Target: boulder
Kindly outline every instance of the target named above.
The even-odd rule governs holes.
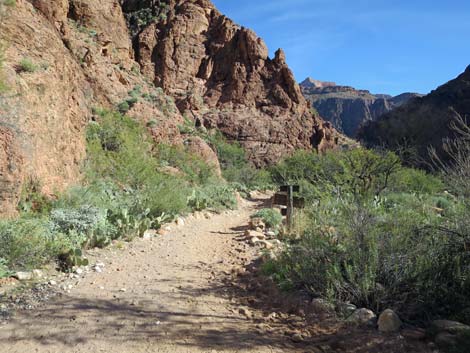
[[[399,317],[394,311],[390,309],[385,309],[380,315],[378,321],[378,328],[380,332],[388,333],[393,332],[397,332],[401,329],[402,323]]]
[[[374,312],[369,309],[364,308],[360,308],[360,309],[355,310],[352,315],[347,318],[347,322],[352,325],[371,325],[375,324],[377,317]]]
[[[445,332],[453,334],[461,334],[465,333],[470,334],[470,326],[463,324],[459,322],[448,320],[436,320],[431,323],[428,332],[433,336],[439,334],[437,333]]]
[[[310,308],[316,313],[332,313],[335,311],[335,307],[333,304],[326,300],[321,298],[316,298],[311,301]]]
[[[20,271],[14,274],[13,277],[21,281],[29,281],[33,279],[34,277],[33,273],[32,272],[28,272]]]

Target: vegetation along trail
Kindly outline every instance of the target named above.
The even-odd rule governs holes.
[[[251,312],[242,310],[236,299],[231,298],[231,290],[224,284],[233,269],[250,262],[255,250],[236,239],[243,234],[243,225],[247,224],[250,214],[261,201],[251,202],[245,201],[237,211],[232,211],[206,218],[189,217],[184,225],[176,226],[166,234],[149,239],[139,239],[120,248],[112,247],[91,256],[92,261],[104,263],[103,273],[93,272],[75,281],[79,284],[68,293],[38,309],[21,312],[9,323],[0,329],[0,352],[197,352],[225,351],[274,352],[295,351],[287,337],[259,333],[255,321],[247,319]]]
[[[94,271],[72,275],[66,281],[65,291],[60,295],[38,307],[18,312],[0,328],[0,352],[16,353],[33,352],[114,352],[175,352],[357,352],[432,352],[426,346],[417,342],[409,342],[399,335],[381,335],[376,329],[346,327],[325,313],[306,312],[300,296],[281,296],[272,282],[258,282],[267,279],[251,271],[259,257],[260,248],[248,245],[244,236],[251,215],[266,204],[269,196],[255,192],[255,199],[241,200],[239,209],[218,214],[197,213],[170,227],[163,234],[148,238],[139,238],[129,243],[117,243],[105,249],[90,251],[87,255]]]

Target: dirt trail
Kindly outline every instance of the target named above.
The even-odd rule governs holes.
[[[236,238],[241,235],[250,215],[263,200],[249,202],[244,200],[240,209],[213,216],[209,219],[189,219],[184,226],[174,227],[168,234],[151,239],[140,239],[127,245],[122,249],[114,247],[99,252],[93,261],[102,261],[105,265],[103,273],[89,273],[67,294],[37,309],[19,312],[10,323],[0,328],[0,352],[110,352],[114,353],[161,352],[295,352],[288,337],[260,332],[254,321],[239,313],[240,306],[236,298],[231,298],[230,289],[224,284],[234,266],[247,264],[253,259],[255,250],[247,247]]]
[[[279,296],[275,285],[269,280],[250,271],[240,276],[230,271],[253,267],[260,248],[248,246],[243,236],[251,214],[265,203],[267,196],[262,196],[258,200],[242,201],[239,210],[227,212],[207,218],[189,217],[183,226],[172,225],[172,230],[166,234],[149,239],[138,239],[130,243],[117,244],[88,254],[92,263],[103,262],[105,266],[102,273],[92,272],[67,280],[66,285],[72,282],[73,286],[66,294],[54,298],[35,309],[19,311],[6,325],[0,326],[0,353],[96,353],[100,352],[119,353],[162,352],[175,353],[199,352],[316,353],[428,353],[436,351],[423,342],[406,340],[399,334],[383,335],[373,328],[353,328],[343,325],[333,317],[312,311],[308,300],[297,295],[291,303],[286,296]]]

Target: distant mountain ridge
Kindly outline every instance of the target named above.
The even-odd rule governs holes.
[[[448,158],[442,149],[443,139],[456,136],[450,127],[457,114],[468,121],[470,114],[470,65],[466,70],[456,78],[437,88],[427,95],[410,101],[380,117],[377,121],[370,122],[361,129],[359,136],[364,143],[370,147],[381,146],[407,152],[406,160],[411,164],[426,167],[429,159],[428,146],[435,147],[442,158]]]
[[[369,121],[375,121],[382,115],[398,107],[416,97],[421,97],[422,95],[415,93],[404,93],[394,97],[386,94],[373,94],[367,90],[359,90],[349,86],[345,86],[337,85],[333,82],[324,82],[310,78],[306,78],[300,85],[302,92],[305,97],[324,119],[332,123],[337,130],[353,138],[356,136],[362,125]]]

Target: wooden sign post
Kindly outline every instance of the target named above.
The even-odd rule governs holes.
[[[287,208],[281,210],[282,215],[287,217],[286,221],[289,229],[292,229],[294,216],[294,212],[295,208],[302,208],[305,206],[305,202],[304,198],[294,196],[294,193],[301,191],[298,185],[287,185],[282,187],[281,185],[280,192],[275,193],[273,203],[274,205],[278,205],[287,206]]]

